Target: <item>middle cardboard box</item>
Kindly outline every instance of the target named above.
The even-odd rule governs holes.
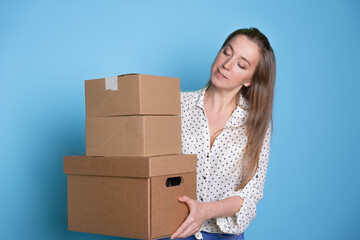
[[[176,154],[181,154],[182,150],[181,141],[181,116],[160,116],[137,115],[133,116],[103,117],[86,117],[86,156],[140,156],[144,157],[149,156]]]

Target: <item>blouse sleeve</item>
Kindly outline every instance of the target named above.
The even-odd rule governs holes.
[[[220,200],[234,196],[238,196],[244,199],[243,203],[239,211],[233,216],[216,218],[216,223],[222,232],[226,233],[237,234],[244,232],[256,215],[256,206],[258,202],[262,199],[266,173],[267,169],[270,150],[271,130],[271,125],[269,124],[263,141],[263,145],[259,155],[259,162],[257,170],[254,176],[248,183],[244,188],[238,191],[230,191],[225,194]]]

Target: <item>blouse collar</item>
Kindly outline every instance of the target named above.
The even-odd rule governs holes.
[[[249,110],[248,109],[248,101],[244,98],[242,94],[240,94],[238,104],[232,115],[232,125],[239,125],[236,123],[240,122],[244,122],[239,119],[241,119],[246,118],[248,114]],[[198,91],[197,100],[196,102],[195,100],[196,105],[194,105],[200,108],[205,112],[204,103],[204,98],[206,90],[206,86],[205,88],[203,88]]]

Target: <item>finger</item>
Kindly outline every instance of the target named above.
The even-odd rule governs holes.
[[[186,219],[180,226],[176,231],[171,237],[171,239],[177,238],[178,237],[192,224],[191,219],[190,220],[188,216]]]
[[[196,201],[186,196],[182,196],[184,197],[181,197],[178,199],[180,203],[181,202],[186,203],[188,206],[190,210],[191,210],[191,209],[193,205],[193,202]]]
[[[178,238],[181,234],[182,236],[182,234],[186,229],[187,227],[188,229],[189,223],[185,221],[176,231],[171,237],[171,239]]]
[[[199,228],[197,227],[196,223],[193,223],[180,234],[177,236],[180,238],[185,238],[196,233],[197,232]]]
[[[185,195],[184,196],[178,197],[178,200],[181,202],[185,202],[189,200],[189,197]]]

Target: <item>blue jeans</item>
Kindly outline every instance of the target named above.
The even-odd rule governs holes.
[[[220,233],[210,233],[202,231],[201,231],[203,238],[203,240],[244,240],[244,233],[242,233],[239,235],[230,234]],[[174,239],[185,240],[197,240],[194,235],[192,235],[186,238],[176,238]],[[159,239],[160,240],[170,240],[170,237],[165,238]]]

